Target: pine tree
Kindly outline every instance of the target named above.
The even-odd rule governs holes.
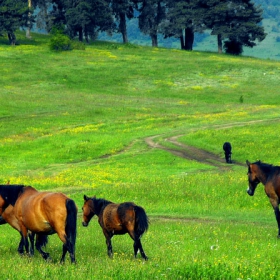
[[[87,41],[90,37],[94,39],[99,31],[103,31],[112,32],[114,25],[112,10],[110,6],[110,0],[53,0],[55,4],[54,8],[51,14],[52,20],[52,26],[58,26],[65,25],[67,28],[67,33],[73,38],[78,36],[79,40],[83,41],[84,37]]]
[[[200,6],[205,12],[203,17],[205,25],[212,30],[211,34],[217,36],[218,44],[218,52],[222,53],[222,42],[224,41],[226,52],[236,54],[242,53],[242,47],[245,46],[252,47],[256,45],[255,40],[262,41],[266,36],[264,29],[260,24],[262,17],[262,9],[254,5],[254,3],[250,0],[200,0]]]
[[[16,39],[15,32],[18,28],[22,26],[26,26],[28,14],[28,7],[26,1],[16,0],[0,0],[0,34],[5,33],[7,33],[9,41],[13,46],[16,42]]]
[[[164,35],[165,38],[170,37],[175,37],[180,39],[181,49],[188,50],[193,50],[194,32],[203,32],[202,15],[198,5],[199,0],[168,0],[168,10],[167,14],[166,19],[161,25],[161,31]]]
[[[112,0],[112,5],[113,13],[116,19],[119,23],[118,27],[118,31],[122,34],[123,39],[123,43],[128,43],[127,27],[126,20],[127,19],[131,19],[134,17],[134,13],[135,3],[133,0]]]
[[[137,2],[139,6],[138,10],[140,13],[138,17],[139,21],[139,29],[145,34],[150,36],[152,41],[152,46],[157,48],[158,44],[158,34],[159,24],[165,19],[166,15],[166,5],[165,1],[159,0],[141,0]]]

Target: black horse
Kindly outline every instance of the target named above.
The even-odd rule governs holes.
[[[232,151],[231,153],[232,148],[230,143],[229,142],[225,142],[223,145],[224,155],[225,153],[225,159],[227,163],[232,163],[231,157]]]
[[[265,192],[270,201],[271,204],[274,210],[275,216],[277,222],[278,228],[278,238],[280,238],[280,213],[279,209],[280,195],[280,166],[274,166],[271,164],[267,164],[260,161],[255,162],[251,164],[248,160],[246,161],[248,168],[248,174],[247,172],[248,177],[249,187],[247,193],[251,196],[253,196],[256,188],[259,183],[262,183],[264,186]]]

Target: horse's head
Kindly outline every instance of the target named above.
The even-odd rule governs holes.
[[[251,164],[247,159],[246,161],[248,168],[248,174],[247,172],[248,178],[249,186],[247,190],[247,193],[251,196],[253,196],[256,188],[260,181],[258,177],[258,168],[255,163]]]
[[[82,208],[83,214],[83,220],[82,225],[86,227],[89,223],[91,219],[95,214],[94,204],[93,202],[93,198],[90,198],[85,195],[84,196],[84,204]]]
[[[23,185],[0,185],[0,215],[2,215],[2,212],[11,204],[13,207],[17,199],[21,193],[24,187]]]

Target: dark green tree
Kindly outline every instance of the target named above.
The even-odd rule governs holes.
[[[88,41],[89,37],[90,38],[94,39],[99,31],[105,31],[111,33],[114,28],[114,24],[112,10],[110,4],[110,0],[54,0],[55,3],[54,8],[51,13],[51,26],[60,26],[64,24],[67,32],[71,38],[78,36],[79,40],[83,41],[84,37]]]
[[[158,45],[158,38],[159,26],[161,22],[165,19],[166,15],[166,5],[165,1],[159,0],[140,0],[138,3],[138,9],[139,13],[140,13],[138,17],[139,23],[139,27],[140,31],[144,33],[145,35],[149,35],[151,38],[153,47],[157,47]]]
[[[15,31],[21,27],[27,26],[28,19],[30,19],[29,15],[28,17],[29,10],[27,1],[15,0],[0,0],[0,34],[6,33],[11,44],[13,45],[17,42],[16,41]]]
[[[134,16],[134,10],[136,6],[135,2],[130,0],[112,0],[112,6],[113,14],[115,18],[118,23],[118,27],[117,31],[121,33],[123,38],[123,43],[128,43],[127,27],[126,20],[127,19],[132,19]]]
[[[161,31],[164,35],[165,38],[170,37],[175,37],[180,39],[181,49],[188,50],[193,50],[194,32],[202,32],[204,28],[202,20],[202,15],[198,6],[199,0],[168,0],[168,10],[167,14],[166,19],[161,25]]]
[[[255,6],[251,0],[200,0],[200,7],[205,11],[203,16],[204,24],[211,30],[211,34],[217,36],[218,52],[222,53],[222,45],[224,40],[226,52],[231,53],[238,54],[242,53],[242,46],[252,47],[256,45],[256,40],[261,41],[265,39],[266,35],[263,28],[260,24],[262,20],[262,10],[259,6]]]

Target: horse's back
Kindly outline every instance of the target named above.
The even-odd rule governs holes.
[[[120,220],[128,222],[127,221],[135,220],[135,210],[136,204],[132,202],[125,202],[120,204],[117,211],[120,218]]]
[[[57,231],[59,227],[65,226],[67,214],[66,205],[67,196],[61,193],[45,192],[41,192],[34,190],[28,190],[22,194],[18,200],[15,206],[15,210],[17,218],[21,220],[26,227],[30,230],[34,232],[44,232],[50,234],[52,234]]]
[[[272,182],[273,186],[275,191],[279,198],[280,196],[280,167],[278,166],[274,166],[270,175],[267,181],[268,182]]]
[[[134,213],[133,208],[130,204],[130,210],[127,210],[127,204],[125,203],[118,204],[114,203],[109,203],[104,209],[102,215],[102,219],[99,221],[102,227],[103,227],[108,231],[114,232],[114,234],[123,234],[127,232],[127,222],[134,223],[135,217]],[[128,211],[130,212],[128,215]]]
[[[225,142],[223,145],[223,150],[228,153],[230,153],[232,148],[230,142]]]

